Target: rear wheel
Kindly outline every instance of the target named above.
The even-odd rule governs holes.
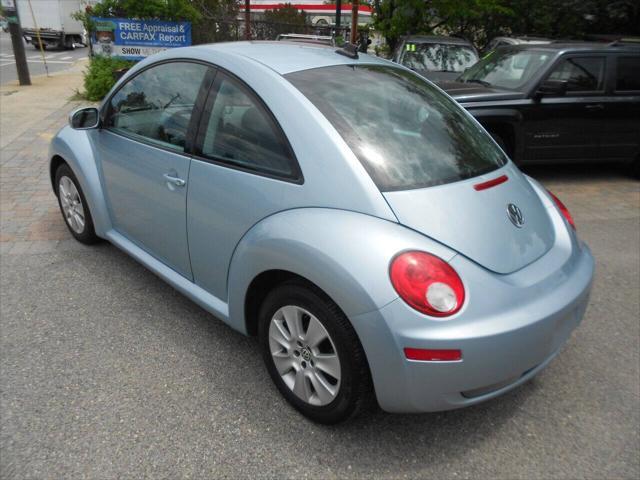
[[[71,50],[75,50],[75,38],[72,36],[66,36],[64,42],[64,48]]]
[[[287,282],[273,290],[266,298],[261,308],[259,322],[259,337],[267,370],[281,393],[292,406],[311,419],[320,423],[331,424],[343,421],[359,413],[373,398],[370,375],[363,349],[351,324],[335,303],[319,291],[301,282]]]
[[[77,179],[73,172],[67,164],[63,164],[56,170],[55,179],[55,186],[59,204],[62,215],[69,230],[76,240],[85,244],[93,244],[99,240],[95,232],[91,214],[84,195]]]

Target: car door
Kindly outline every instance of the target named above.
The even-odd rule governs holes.
[[[186,220],[187,183],[191,159],[186,150],[190,141],[191,123],[196,121],[198,96],[204,89],[206,81],[214,78],[210,68],[200,63],[182,61],[157,64],[142,71],[126,82],[108,101],[104,124],[98,136],[98,149],[104,187],[114,229],[186,278],[192,279],[187,240]]]
[[[244,234],[262,219],[285,208],[287,200],[301,193],[302,175],[290,145],[276,120],[258,96],[240,80],[219,70],[204,108],[196,142],[189,178],[187,230],[195,283],[220,299],[227,299],[227,272],[234,249]]]
[[[524,160],[529,162],[542,161],[573,161],[594,160],[599,158],[599,147],[604,121],[605,82],[606,62],[605,54],[567,55],[555,63],[550,72],[543,80],[560,80],[566,82],[567,87],[565,95],[547,95],[535,98],[525,117],[524,132]]]
[[[601,158],[617,161],[632,161],[640,154],[640,54],[629,52],[613,56],[611,64],[611,87],[608,93],[603,114],[605,121],[601,144]]]

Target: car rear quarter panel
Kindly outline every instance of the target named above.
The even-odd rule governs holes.
[[[390,262],[399,252],[412,249],[428,251],[449,262],[456,254],[452,250],[396,223],[350,211],[321,208],[303,208],[280,212],[261,221],[246,234],[236,249],[232,259],[229,274],[229,312],[230,322],[233,327],[246,333],[244,303],[246,293],[253,279],[262,272],[273,270],[285,270],[301,276],[313,283],[333,299],[346,315],[350,317],[378,309],[398,297],[390,281],[388,271]]]

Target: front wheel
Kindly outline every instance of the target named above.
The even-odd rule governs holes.
[[[63,164],[56,170],[55,179],[56,193],[61,212],[68,228],[73,237],[80,242],[86,244],[92,244],[99,240],[95,232],[91,214],[85,197],[77,179],[73,172],[68,165]]]
[[[319,291],[301,282],[288,282],[273,290],[266,298],[261,308],[259,322],[259,337],[267,370],[279,390],[291,405],[312,420],[326,424],[338,423],[356,415],[373,399],[370,374],[363,349],[351,324],[335,303]]]

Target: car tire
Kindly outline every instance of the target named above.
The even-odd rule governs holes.
[[[95,244],[100,238],[96,235],[92,218],[87,201],[76,177],[70,167],[66,164],[61,164],[56,171],[54,181],[56,195],[58,199],[59,207],[66,225],[73,237],[80,242],[84,244]]]
[[[324,424],[335,424],[353,417],[371,405],[374,398],[370,373],[364,352],[356,333],[345,315],[333,301],[316,288],[301,281],[292,281],[281,284],[268,294],[260,309],[258,330],[259,340],[268,372],[280,392],[291,405],[311,420]],[[298,318],[297,327],[293,324],[294,318]],[[325,336],[322,341],[316,341]]]
[[[638,156],[631,164],[629,169],[630,171],[631,176],[632,176],[637,179],[640,180],[640,156]]]

